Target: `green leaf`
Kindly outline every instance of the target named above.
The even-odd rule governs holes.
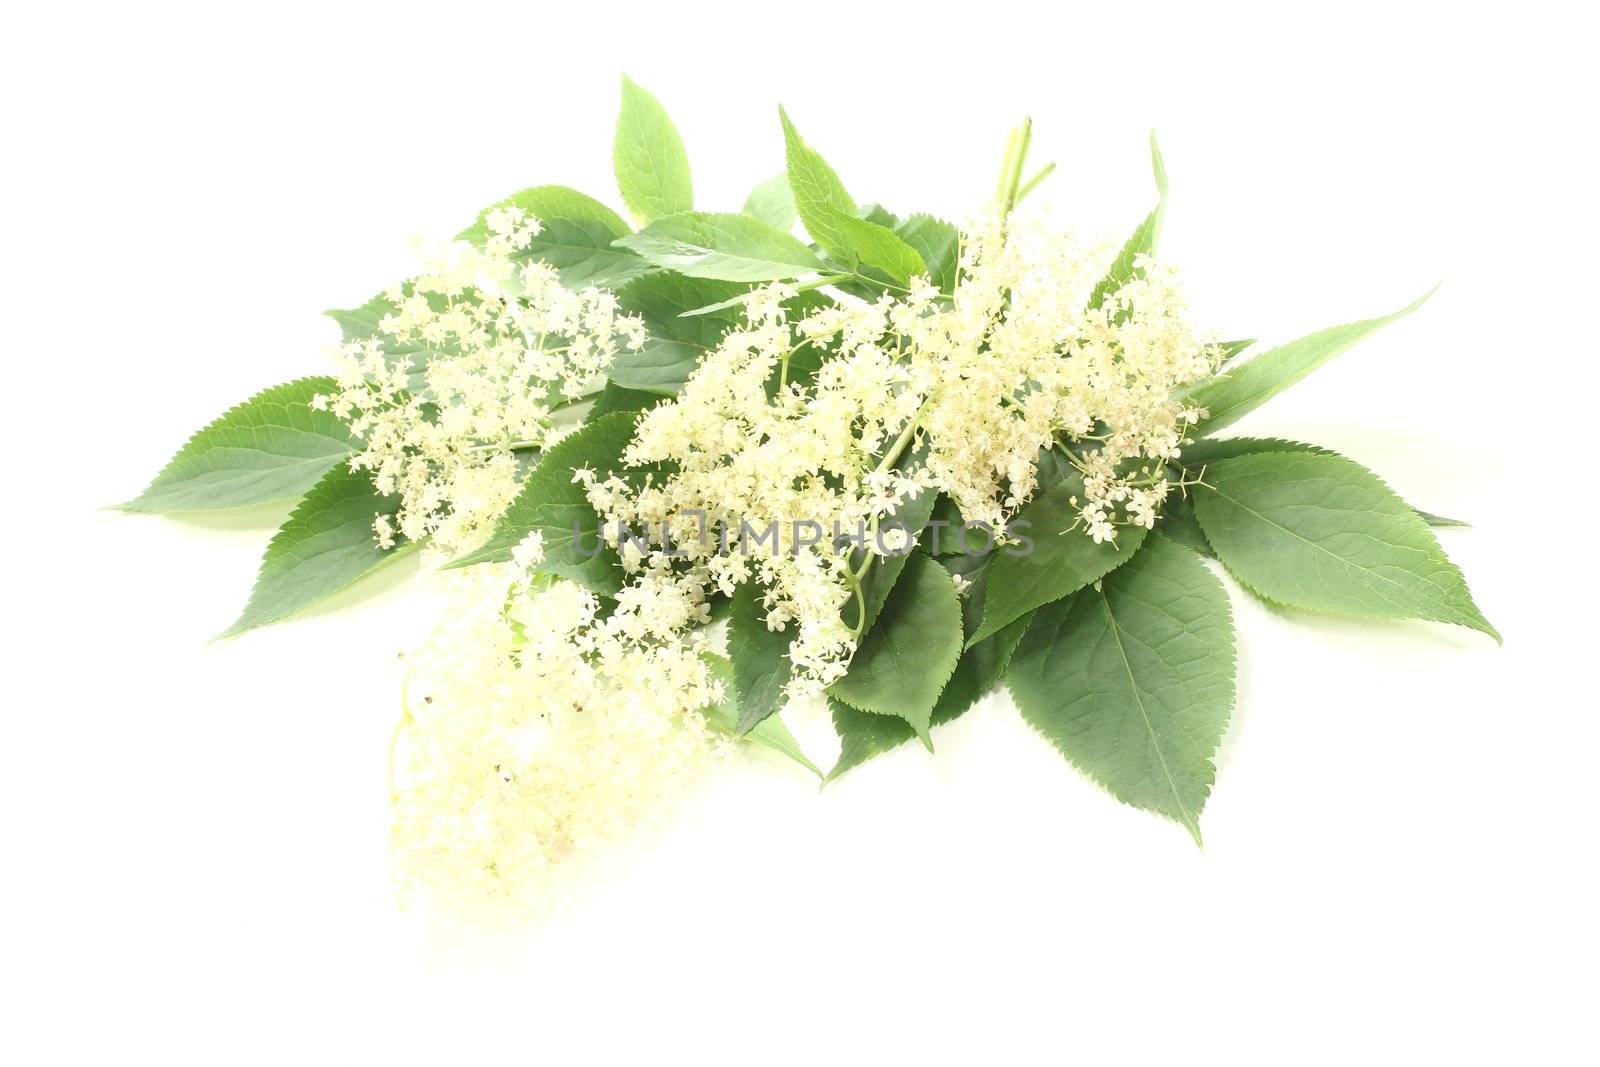
[[[622,96],[614,143],[614,165],[619,188],[625,204],[640,223],[693,210],[693,203],[689,164],[683,143],[669,116],[653,95],[624,76],[622,82]]]
[[[1068,595],[1103,577],[1131,557],[1143,542],[1146,530],[1135,525],[1120,528],[1115,542],[1096,544],[1081,527],[1078,509],[1070,501],[1075,497],[1081,499],[1084,493],[1082,479],[1074,472],[1040,495],[1018,514],[1011,527],[1032,543],[999,549],[992,565],[984,605],[983,621],[972,641],[989,636],[1027,612]]]
[[[1188,548],[1207,556],[1215,556],[1194,514],[1193,494],[1184,490],[1172,489],[1161,507],[1161,514],[1153,530]]]
[[[1222,342],[1217,346],[1221,351],[1222,357],[1221,363],[1223,367],[1229,366],[1251,346],[1256,343],[1255,339],[1243,339],[1234,341]]]
[[[338,323],[344,342],[380,341],[387,357],[397,365],[402,362],[407,366],[411,391],[420,395],[426,391],[425,369],[433,360],[456,358],[460,353],[454,343],[436,343],[422,339],[398,339],[382,330],[381,323],[386,316],[397,313],[398,307],[380,293],[357,308],[330,310],[323,313]]]
[[[1270,600],[1287,606],[1354,616],[1395,619],[1416,618],[1463,625],[1500,638],[1475,605],[1459,570],[1449,561],[1423,519],[1369,471],[1349,459],[1331,453],[1265,452],[1227,458],[1207,466],[1204,484],[1195,488],[1197,518],[1219,559],[1245,587]]]
[[[1328,450],[1316,445],[1281,438],[1232,437],[1204,439],[1183,446],[1181,460],[1184,467],[1195,474],[1203,471],[1208,464],[1238,456],[1262,452],[1297,452],[1331,454]]]
[[[999,632],[965,649],[930,715],[930,727],[937,727],[960,717],[997,686],[1014,651],[1028,627],[1030,615],[1012,621]],[[841,754],[826,778],[830,782],[849,770],[874,757],[913,739],[917,735],[909,723],[901,719],[859,711],[836,700],[828,701],[835,727],[841,743]],[[971,576],[975,585],[962,600],[965,633],[971,635],[981,617],[982,589],[987,566],[986,560]],[[939,561],[948,571],[961,572],[975,558],[962,556]]]
[[[764,720],[742,736],[746,741],[782,754],[821,779],[824,773],[812,762],[779,716],[774,715]]]
[[[651,393],[658,397],[676,395],[695,370],[705,349],[682,341],[652,335],[638,350],[621,352],[616,356],[608,373],[611,382],[630,391]]]
[[[1203,473],[1206,464],[1237,456],[1265,452],[1299,452],[1330,455],[1338,454],[1319,446],[1296,441],[1276,438],[1232,437],[1200,440],[1184,447],[1182,458],[1184,466],[1194,474]],[[1412,508],[1428,525],[1438,527],[1466,527],[1471,524],[1462,521],[1438,516],[1419,509]],[[1173,497],[1169,498],[1163,510],[1170,510]],[[1209,554],[1209,548],[1198,549],[1196,545],[1189,545]]]
[[[901,221],[896,216],[881,205],[876,203],[858,204],[855,217],[892,230],[896,230]]]
[[[659,219],[638,233],[617,239],[616,244],[635,252],[650,263],[690,277],[743,282],[762,282],[793,279],[819,271],[823,265],[807,245],[786,233],[748,215],[691,212]]]
[[[898,555],[877,556],[862,583],[866,613],[862,628],[864,633],[873,625],[913,553],[909,552]],[[934,488],[924,488],[917,494],[904,501],[896,514],[891,518],[880,523],[880,536],[893,528],[904,529],[914,544],[929,520],[938,494]],[[859,569],[865,557],[858,550],[851,563]],[[847,613],[853,612],[854,608],[846,608]]]
[[[1157,245],[1166,207],[1168,184],[1164,163],[1153,130],[1150,137],[1153,170],[1158,193],[1158,204],[1141,223],[1120,250],[1106,276],[1097,284],[1090,297],[1089,306],[1097,309],[1108,296],[1115,292],[1133,278],[1137,272],[1136,261],[1140,255],[1153,255]]]
[[[340,464],[328,471],[306,494],[268,544],[249,602],[240,616],[220,637],[228,637],[286,618],[338,592],[385,563],[405,555],[416,543],[404,542],[386,552],[376,544],[373,522],[380,515],[392,515],[398,506],[398,497],[378,495],[368,474]]]
[[[580,468],[592,469],[602,476],[620,467],[622,453],[631,441],[636,414],[622,411],[595,419],[546,450],[483,547],[449,564],[451,568],[510,560],[513,550],[532,530],[542,531],[545,555],[540,570],[574,581],[600,594],[613,595],[623,586],[623,573],[614,551],[599,544],[598,533],[602,520],[589,503],[582,486],[573,482],[573,472]]]
[[[748,196],[743,208],[744,213],[759,219],[769,225],[785,232],[792,230],[797,218],[797,211],[794,196],[786,173],[777,175],[757,185]]]
[[[964,713],[998,684],[1016,648],[1028,628],[1032,617],[1031,613],[1013,621],[994,634],[979,640],[963,651],[955,671],[946,685],[935,708],[933,722],[937,724],[953,719]]]
[[[898,718],[858,710],[834,698],[827,701],[836,732],[840,740],[840,753],[834,765],[825,778],[825,782],[831,782],[850,770],[875,757],[893,749],[915,738],[917,733],[907,721]]]
[[[708,724],[725,734],[739,737],[745,741],[780,753],[821,778],[823,773],[808,757],[780,718],[775,715],[768,717],[748,730],[740,730],[737,725],[737,712],[731,682],[732,670],[727,660],[712,653],[702,653],[714,673],[722,680],[728,691],[728,696],[718,704],[702,709]]]
[[[962,647],[961,606],[947,571],[920,552],[910,555],[900,581],[895,585],[874,628],[863,639],[852,660],[848,673],[830,688],[830,694],[858,710],[905,719],[931,752],[930,718],[941,692],[956,666]]]
[[[728,329],[746,324],[742,301],[750,287],[744,284],[687,277],[665,272],[634,280],[618,294],[623,309],[644,318],[650,337],[639,351],[619,353],[612,365],[609,377],[620,386],[674,396],[697,367],[703,353],[719,344]],[[825,294],[806,291],[783,303],[792,321],[831,301]],[[798,366],[807,360],[791,361],[791,378]]]
[[[731,614],[732,601],[731,597],[723,595],[716,591],[711,591],[708,607],[707,625],[710,625],[727,620]]]
[[[768,628],[759,583],[751,579],[738,586],[731,599],[728,634],[728,646],[731,663],[733,700],[737,708],[736,729],[741,735],[776,712],[785,702],[784,689],[790,678],[792,665],[787,653],[795,634],[793,629],[773,631]]]
[[[119,507],[128,512],[171,513],[243,507],[298,497],[312,487],[326,472],[358,446],[344,422],[330,412],[311,409],[312,396],[333,393],[337,386],[331,377],[309,377],[264,390],[231,409],[192,436],[139,496]]]
[[[812,238],[825,250],[844,262],[852,262],[855,252],[842,223],[856,220],[856,205],[835,172],[819,154],[805,143],[781,106],[780,117],[785,137],[788,179],[799,216]]]
[[[1077,474],[1076,469],[1064,451],[1054,447],[1046,446],[1041,449],[1036,459],[1037,483],[1035,495],[1041,495],[1068,478]]]
[[[895,229],[901,238],[920,255],[931,283],[947,294],[953,293],[959,274],[960,233],[954,225],[931,215],[915,214],[902,221]]]
[[[1380,328],[1415,311],[1433,294],[1432,290],[1414,302],[1392,314],[1324,329],[1260,354],[1203,383],[1188,394],[1186,401],[1206,410],[1208,415],[1194,427],[1197,434],[1211,433],[1232,423]]]
[[[481,246],[489,236],[486,220],[491,211],[514,207],[539,220],[541,224],[555,220],[595,223],[614,239],[630,232],[630,228],[620,216],[597,200],[569,187],[558,185],[544,185],[524,189],[491,205],[480,212],[474,224],[456,236],[458,240],[466,240]]]
[[[701,355],[720,341],[727,328],[743,322],[743,310],[737,303],[718,311],[690,317],[683,313],[718,301],[743,295],[749,286],[729,282],[690,278],[670,273],[660,273],[632,280],[618,294],[622,309],[643,319],[650,335],[641,350],[619,352],[609,372],[610,380],[625,388],[670,396],[676,394],[697,366]]]
[[[962,537],[964,518],[955,502],[949,496],[941,494],[937,499],[920,541],[922,549],[935,558],[952,557],[968,557],[968,553]]]
[[[742,296],[751,286],[724,281],[689,278],[667,272],[638,279],[628,284],[619,294],[619,301],[623,309],[642,318],[652,334],[682,342],[701,350],[712,348],[719,342],[727,329],[744,321],[743,309],[737,304],[712,312],[690,316],[685,313],[722,299]]]
[[[902,287],[914,276],[927,274],[927,268],[918,252],[891,229],[866,220],[855,218],[841,218],[836,220],[837,230],[849,247],[849,261],[853,269],[865,269],[878,272]]]
[[[627,224],[611,209],[584,194],[565,186],[547,185],[523,190],[481,211],[475,224],[457,236],[481,246],[489,235],[484,219],[491,210],[513,206],[540,220],[541,228],[526,248],[518,250],[511,256],[515,262],[542,261],[555,268],[564,286],[575,289],[591,286],[616,289],[634,277],[652,272],[654,268],[632,252],[612,246],[614,241],[630,232]]]
[[[968,580],[970,586],[962,600],[964,636],[971,642],[964,650],[955,672],[946,686],[935,709],[935,722],[941,721],[941,712],[949,719],[958,716],[998,684],[1017,645],[1028,627],[1031,612],[1012,621],[992,635],[975,639],[981,627],[995,555],[983,557],[959,556],[939,561],[952,575],[960,574]]]
[[[1230,609],[1222,584],[1192,552],[1156,536],[1124,566],[1106,577],[1100,586],[1039,609],[1010,663],[1005,680],[1025,720],[1039,730],[1066,758],[1126,804],[1163,814],[1185,826],[1199,845],[1198,820],[1215,778],[1214,757],[1234,703],[1235,641]]]
[[[625,388],[613,381],[608,381],[590,412],[590,419],[596,419],[604,415],[619,412],[639,412],[652,407],[663,399],[659,393]]]
[[[806,282],[795,297],[781,303],[788,312],[791,320],[805,315],[816,309],[833,303],[832,297],[815,288],[825,284],[843,284],[854,276],[847,274],[829,274]],[[733,297],[682,312],[685,317],[700,317],[718,314],[737,314],[742,316],[744,302],[753,286],[742,289]]]
[[[553,219],[534,237],[525,251],[517,254],[513,259],[534,258],[555,267],[562,286],[575,290],[591,287],[615,290],[634,278],[654,272],[654,268],[640,257],[614,246],[614,237],[598,223]]]

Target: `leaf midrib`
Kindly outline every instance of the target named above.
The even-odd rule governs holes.
[[[1117,645],[1117,650],[1129,682],[1130,690],[1138,707],[1152,741],[1152,746],[1186,827],[1198,842],[1200,833],[1195,820],[1181,797],[1162,750],[1160,734],[1156,730],[1141,695],[1122,636],[1108,597],[1102,588],[1099,593],[1110,631]]]
[[[1206,486],[1210,491],[1270,526],[1274,527],[1314,548],[1337,561],[1368,575],[1381,579],[1399,591],[1404,596],[1414,599],[1414,594],[1402,583],[1353,559],[1340,555],[1311,539],[1259,512],[1214,486]],[[1458,602],[1454,595],[1428,579],[1428,584],[1437,590],[1454,605]],[[1407,611],[1414,610],[1403,603],[1391,601],[1396,607]],[[1398,549],[1406,547],[1385,542],[1389,547]],[[1384,513],[1375,513],[1388,516]]]

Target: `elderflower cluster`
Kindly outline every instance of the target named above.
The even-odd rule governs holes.
[[[634,825],[718,749],[700,709],[723,699],[722,686],[691,642],[640,643],[600,616],[596,597],[573,584],[525,578],[540,554],[536,537],[519,549],[516,564],[451,572],[453,591],[445,620],[411,660],[406,711],[393,759],[395,782],[393,843],[398,876],[405,893],[473,911],[521,911],[537,903],[561,860]]]
[[[580,470],[590,502],[603,517],[633,582],[628,597],[670,607],[673,618],[693,620],[711,594],[758,580],[769,628],[791,629],[789,696],[811,695],[843,674],[859,639],[863,579],[873,552],[903,548],[903,536],[851,546],[838,536],[889,521],[908,498],[924,490],[947,492],[966,519],[999,533],[1036,492],[1041,452],[1053,449],[1077,471],[1083,491],[1072,496],[1083,532],[1098,542],[1113,539],[1120,524],[1153,525],[1168,488],[1165,471],[1200,412],[1182,401],[1184,387],[1213,373],[1219,354],[1213,342],[1190,325],[1174,272],[1140,256],[1128,281],[1106,293],[1097,291],[1115,253],[1039,223],[987,215],[964,232],[958,282],[948,296],[920,277],[902,294],[870,302],[846,297],[795,316],[795,290],[782,284],[760,288],[746,299],[746,323],[729,331],[703,359],[678,396],[641,416],[625,465],[667,464],[671,473],[634,482]],[[775,528],[781,536],[777,547],[703,532]],[[796,522],[816,523],[828,535],[810,544],[791,534]],[[823,358],[810,378],[789,371],[807,349]]]
[[[957,280],[948,294],[922,278],[873,302],[840,294],[825,303],[777,283],[747,294],[743,319],[706,352],[678,395],[641,413],[618,471],[575,471],[629,580],[608,606],[573,583],[531,577],[543,557],[537,533],[515,549],[510,566],[479,567],[461,578],[448,620],[416,658],[399,756],[394,843],[402,877],[418,892],[459,901],[526,902],[561,858],[630,824],[718,748],[705,715],[726,697],[703,647],[713,598],[754,582],[768,627],[788,635],[789,698],[813,696],[845,673],[865,627],[868,582],[879,556],[913,547],[893,523],[911,499],[947,493],[965,518],[999,534],[1040,489],[1040,458],[1052,451],[1070,475],[1079,536],[1110,541],[1120,525],[1153,526],[1168,488],[1165,472],[1201,413],[1183,401],[1187,386],[1214,373],[1219,349],[1190,324],[1175,274],[1143,256],[1120,285],[1102,286],[1115,251],[1014,216],[982,216],[963,232]],[[620,346],[642,343],[641,324],[620,315],[609,293],[564,291],[547,266],[513,264],[537,231],[537,222],[509,209],[487,215],[485,248],[440,248],[423,275],[391,291],[377,337],[342,348],[338,393],[328,402],[366,443],[352,465],[372,471],[379,490],[401,496],[397,530],[378,520],[379,539],[430,537],[446,548],[464,547],[516,492],[518,448],[547,445],[560,404],[590,394]]]
[[[960,282],[946,301],[930,285],[914,283],[906,297],[881,303],[886,328],[879,333],[876,315],[865,329],[863,312],[853,315],[854,333],[840,333],[839,353],[848,359],[857,347],[896,344],[914,382],[932,398],[922,422],[928,443],[927,466],[940,489],[950,495],[966,519],[999,531],[1036,489],[1040,451],[1053,448],[1082,474],[1085,494],[1076,501],[1085,531],[1097,541],[1113,539],[1118,524],[1152,525],[1166,492],[1165,461],[1176,457],[1187,429],[1202,413],[1181,400],[1183,388],[1214,373],[1219,355],[1216,345],[1190,323],[1175,271],[1140,255],[1131,278],[1112,291],[1096,293],[1111,263],[1111,251],[1027,218],[988,216],[973,221],[963,235]]]
[[[518,262],[518,255],[538,233],[538,222],[512,206],[486,214],[487,239],[481,250],[461,241],[422,249],[423,273],[383,293],[383,312],[372,337],[343,344],[333,352],[338,391],[313,402],[345,419],[364,447],[349,460],[353,469],[370,471],[379,493],[400,497],[396,517],[377,516],[373,530],[385,549],[401,537],[414,541],[431,538],[438,553],[450,556],[474,545],[515,496],[522,467],[517,458],[545,445],[554,431],[556,411],[597,391],[616,352],[644,343],[643,322],[620,313],[615,295],[592,287],[576,292],[563,288],[554,269],[540,261]]]
[[[912,426],[923,396],[908,367],[887,350],[863,343],[846,359],[825,359],[811,382],[768,390],[802,341],[783,304],[796,294],[786,286],[769,286],[747,299],[746,325],[730,330],[699,365],[677,398],[643,414],[623,460],[630,467],[670,461],[675,472],[635,487],[619,478],[579,472],[593,506],[608,519],[625,567],[637,576],[623,596],[693,608],[718,591],[728,595],[744,580],[760,581],[768,626],[776,630],[793,624],[791,694],[813,693],[842,675],[858,636],[840,615],[852,597],[854,560],[836,545],[834,533],[858,531],[889,514],[929,483],[924,475],[895,469],[894,461],[907,442],[894,439]],[[795,521],[814,523],[815,539],[795,536]],[[679,532],[670,546],[659,534],[663,527]],[[621,530],[650,534],[649,539],[620,537]]]

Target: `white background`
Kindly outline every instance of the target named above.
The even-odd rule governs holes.
[[[1153,6],[833,5],[812,1],[699,9],[687,4],[374,7],[31,5],[8,12],[2,49],[6,511],[4,737],[0,739],[2,1060],[13,1063],[914,1062],[1595,1063],[1596,1043],[1594,580],[1595,155],[1592,32],[1556,6],[1271,5],[1255,11]],[[1125,233],[1153,202],[1144,136],[1158,128],[1174,183],[1163,252],[1186,269],[1198,314],[1228,332],[1273,340],[1399,307],[1443,277],[1437,298],[1238,427],[1335,446],[1376,469],[1417,505],[1476,524],[1440,535],[1507,644],[1439,626],[1366,626],[1274,614],[1238,596],[1242,693],[1197,851],[1180,828],[1116,804],[1076,775],[997,698],[938,735],[936,757],[907,747],[821,792],[793,767],[755,757],[714,772],[679,808],[575,874],[577,902],[551,926],[480,935],[395,910],[387,878],[384,749],[398,704],[396,654],[427,630],[435,601],[413,581],[348,609],[208,646],[243,601],[274,514],[184,523],[95,510],[133,495],[190,431],[258,388],[320,369],[324,308],[355,305],[408,269],[410,234],[450,235],[481,206],[523,185],[560,181],[611,200],[610,135],[622,69],[659,94],[684,132],[701,205],[736,209],[748,187],[780,169],[779,99],[861,199],[956,216],[990,190],[1007,125],[1033,114],[1037,160],[1060,162],[1049,195],[1088,228]]]

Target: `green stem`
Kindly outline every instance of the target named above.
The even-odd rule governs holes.
[[[1056,164],[1052,162],[1046,165],[1029,180],[1018,192],[1016,196],[1016,202],[1019,203],[1043,181],[1053,173],[1056,168]]]
[[[996,186],[996,201],[1003,205],[1005,202],[1017,151],[1018,130],[1014,128],[1008,132],[1008,137]]]
[[[803,292],[816,289],[828,285],[851,280],[868,280],[853,272],[844,273],[824,274],[804,282],[798,283],[793,286],[796,292]],[[678,317],[689,318],[700,316],[735,307],[741,306],[748,294],[741,291],[740,295],[710,304],[680,312]]]
[[[512,451],[527,451],[540,449],[541,445],[537,442],[524,439],[518,439],[508,442],[501,442],[487,443],[471,446],[469,450],[474,452],[503,450]]]
[[[857,607],[857,619],[851,630],[853,639],[859,641],[863,633],[866,619],[866,610],[864,597],[861,585],[861,576],[857,575],[855,570],[846,566],[846,576],[851,588],[852,598]]]
[[[797,292],[802,292],[816,289],[834,283],[851,280],[860,277],[852,272],[840,274],[825,274],[805,282],[797,284],[793,287]]]
[[[792,356],[812,342],[809,337],[785,352],[780,361],[779,391],[786,389],[789,365]]]
[[[542,443],[526,439],[515,439],[507,442],[487,442],[471,446],[469,451],[493,451],[497,450],[520,451],[538,450]],[[602,389],[558,402],[549,409],[551,414],[597,400],[603,394]]]
[[[1015,130],[1009,143],[1005,169],[1003,171],[1000,204],[1003,215],[1008,215],[1018,202],[1023,170],[1031,142],[1031,118],[1026,118],[1021,126]]]
[[[863,581],[869,572],[874,560],[878,557],[863,545],[863,552],[865,558],[861,565],[854,573],[855,582]],[[875,513],[870,524],[870,536],[874,544],[876,543],[880,527],[880,517]]]
[[[895,464],[909,445],[923,418],[936,399],[936,395],[931,392],[871,472],[877,473],[887,470]],[[858,608],[857,623],[852,632],[858,640],[865,621],[865,605],[860,584],[870,571],[874,561],[879,557],[863,544],[861,551],[865,557],[858,570],[846,563],[846,573]],[[871,522],[872,535],[875,542],[881,516],[874,515]]]
[[[900,433],[874,469],[873,473],[879,473],[891,467],[900,457],[908,446],[915,432],[920,426],[921,421],[936,399],[935,394],[930,394]]]
[[[603,393],[603,389],[560,401],[549,408],[552,414],[559,411],[598,399]]]

